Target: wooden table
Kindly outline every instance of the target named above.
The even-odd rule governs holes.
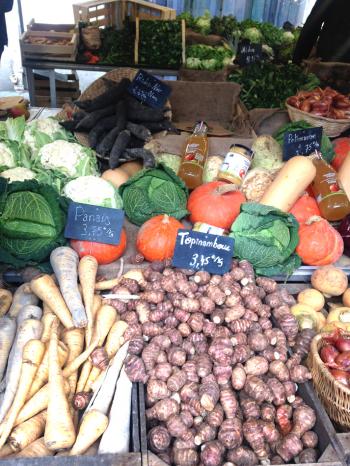
[[[115,65],[110,66],[108,65],[97,65],[57,61],[40,61],[24,59],[22,65],[26,72],[30,102],[32,106],[35,106],[34,72],[34,70],[47,70],[50,83],[50,95],[51,107],[57,107],[56,90],[56,79],[55,70],[74,70],[100,72],[107,72],[119,67]],[[151,69],[145,68],[149,73],[158,76],[164,77],[168,76],[177,78],[178,74],[178,70]]]

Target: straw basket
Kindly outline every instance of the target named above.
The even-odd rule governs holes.
[[[322,333],[314,337],[311,346],[311,350],[308,359],[308,365],[312,374],[314,387],[319,398],[322,402],[330,418],[335,422],[346,429],[350,429],[350,388],[348,388],[333,378],[329,371],[319,356],[319,352],[326,343],[323,339]]]
[[[322,126],[325,134],[330,137],[336,137],[345,131],[350,128],[350,119],[341,119],[337,120],[311,114],[300,110],[286,103],[286,107],[290,118],[293,121],[305,120],[313,126],[315,127]]]

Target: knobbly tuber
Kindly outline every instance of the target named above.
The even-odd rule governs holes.
[[[297,456],[303,449],[303,445],[301,441],[297,435],[291,433],[283,437],[276,448],[276,452],[285,462],[289,462],[292,458]]]
[[[306,448],[308,449],[304,449],[299,455],[299,463],[304,464],[302,463],[307,463],[309,464],[318,462],[317,461],[317,453],[315,449],[311,448]]]
[[[299,457],[311,458],[317,445],[317,436],[312,430],[314,423],[314,413],[296,393],[297,385],[310,378],[310,373],[300,360],[307,354],[312,332],[297,330],[296,321],[289,308],[294,300],[286,291],[282,291],[272,279],[261,277],[256,279],[249,262],[233,260],[232,270],[223,276],[173,269],[163,263],[152,263],[144,272],[144,282],[138,283],[123,281],[118,288],[139,295],[141,299],[130,303],[114,300],[121,318],[129,323],[127,338],[131,341],[126,368],[133,381],[148,379],[146,399],[150,449],[176,465],[231,466],[255,466],[258,462],[299,461]],[[288,354],[288,344],[293,345],[294,356]],[[270,313],[281,328],[274,327]],[[304,447],[312,452],[300,455]]]

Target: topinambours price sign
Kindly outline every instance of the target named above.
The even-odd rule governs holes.
[[[181,229],[178,232],[174,254],[172,262],[173,266],[180,268],[195,270],[204,270],[212,274],[217,274],[222,275],[230,270],[232,262],[234,243],[234,239],[229,237],[218,235],[207,234],[190,230]]]

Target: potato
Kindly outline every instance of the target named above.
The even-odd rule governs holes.
[[[339,296],[344,293],[348,286],[348,280],[346,274],[340,269],[330,265],[322,267],[314,271],[311,277],[311,283],[314,288],[322,293],[327,297],[335,296]]]
[[[350,307],[350,288],[347,288],[344,293],[342,297],[342,301],[344,305],[344,306],[349,307]]]
[[[116,168],[118,169],[110,169],[106,171],[102,174],[102,178],[105,180],[110,182],[116,188],[118,188],[127,181],[130,177],[128,173],[120,168]]]
[[[309,288],[304,290],[299,293],[297,299],[298,303],[303,304],[305,304],[313,308],[314,310],[319,311],[324,307],[325,303],[325,299],[321,292],[315,289]]]

